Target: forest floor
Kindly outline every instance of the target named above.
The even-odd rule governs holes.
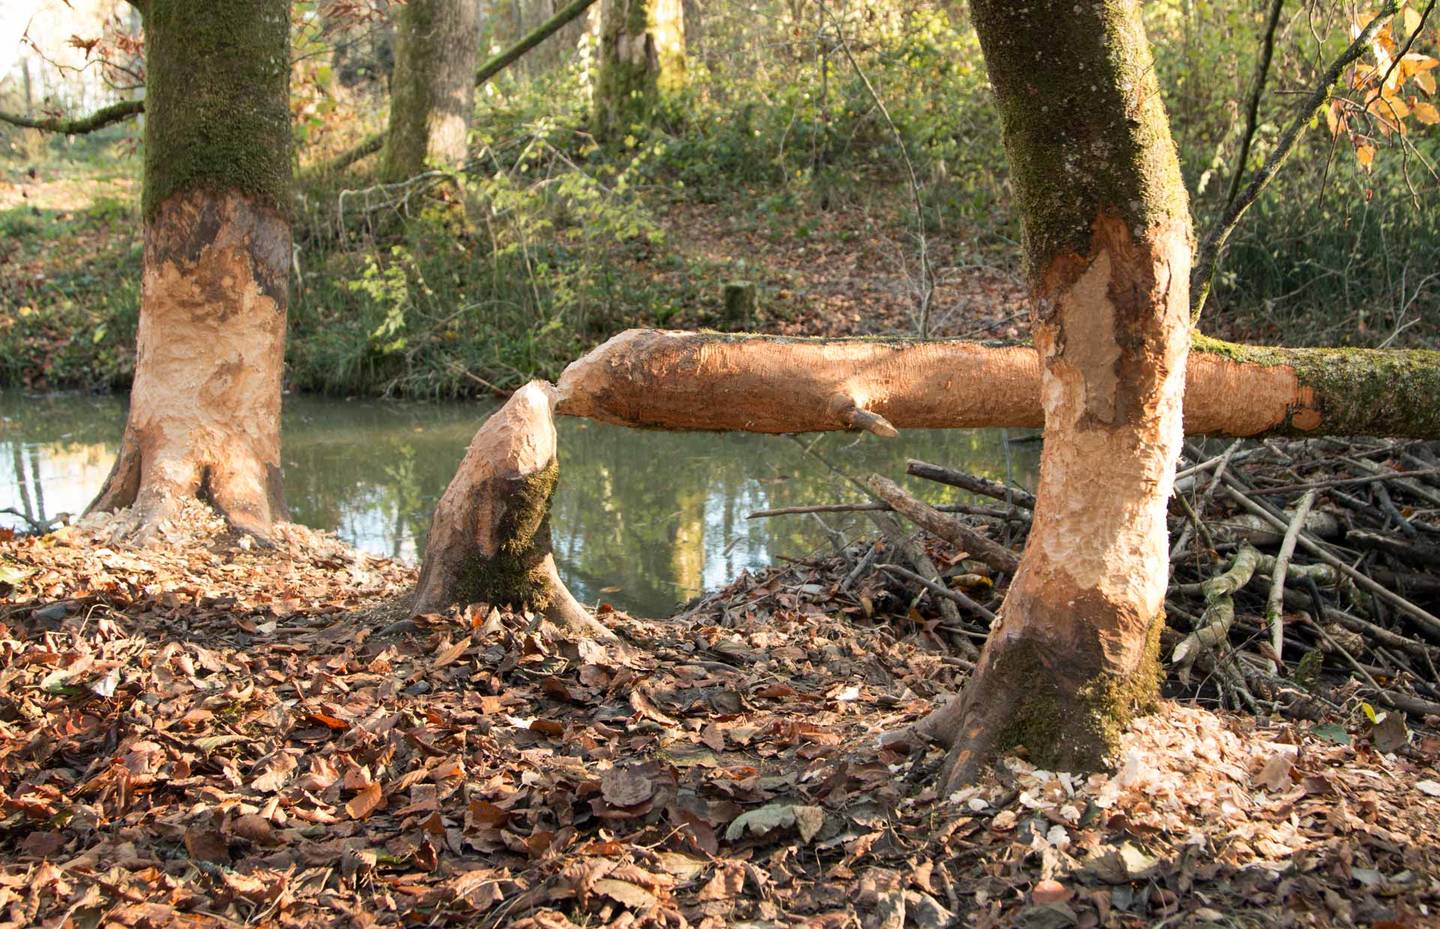
[[[673,619],[640,620],[600,607],[624,648],[557,641],[527,616],[482,609],[405,620],[404,598],[416,573],[301,527],[283,527],[273,551],[248,546],[197,503],[160,540],[141,550],[111,547],[105,519],[0,545],[0,927],[340,926],[785,926],[844,927],[1437,926],[1440,910],[1440,734],[1422,728],[1389,749],[1359,715],[1316,725],[1169,703],[1131,727],[1116,771],[1084,778],[1048,773],[1013,757],[975,786],[941,797],[933,787],[939,748],[878,738],[920,718],[966,668],[917,611],[883,611],[878,571],[849,590],[843,557],[746,576]]]

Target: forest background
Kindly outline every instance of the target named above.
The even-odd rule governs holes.
[[[396,12],[386,0],[324,0],[294,4],[292,95],[298,186],[287,368],[289,388],[338,394],[446,398],[506,391],[559,368],[612,333],[634,326],[741,328],[805,335],[911,333],[991,338],[1024,337],[1018,218],[1009,199],[1001,133],[974,33],[962,4],[940,2],[685,4],[685,84],[668,90],[657,112],[601,143],[590,130],[600,4],[479,88],[465,168],[383,185],[373,156],[336,173],[316,169],[385,127]],[[1408,7],[1355,70],[1231,239],[1204,322],[1211,335],[1283,345],[1433,346],[1440,319],[1440,133],[1434,101],[1435,24]],[[122,389],[132,378],[140,278],[139,124],[133,120],[70,139],[6,126],[0,135],[0,387]],[[1278,11],[1269,71],[1245,163],[1253,171],[1272,153],[1295,106],[1369,15],[1347,4],[1163,0],[1146,5],[1147,23],[1198,229],[1208,229],[1227,204],[1247,131],[1246,112],[1273,5]],[[138,18],[125,2],[17,5],[7,14],[0,111],[76,115],[136,94],[143,77]],[[557,10],[551,0],[515,0],[482,9],[480,58],[507,47]],[[1371,93],[1389,60],[1410,43],[1399,94]],[[754,309],[726,304],[738,285],[755,290]]]

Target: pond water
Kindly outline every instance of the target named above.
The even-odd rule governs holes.
[[[856,514],[801,515],[747,520],[755,509],[860,501],[860,495],[786,437],[641,431],[564,418],[559,422],[561,471],[552,513],[554,549],[561,573],[579,599],[607,602],[638,615],[663,615],[696,593],[723,585],[744,570],[767,566],[780,556],[804,557],[831,544],[825,527],[855,538],[870,531]],[[293,396],[285,399],[282,432],[285,492],[294,521],[333,532],[364,550],[413,562],[420,558],[431,513],[492,402],[438,405]],[[0,509],[11,508],[41,520],[84,510],[110,470],[126,416],[124,398],[0,392]],[[905,458],[916,457],[1000,478],[1008,473],[1023,486],[1033,486],[1040,448],[1033,435],[995,431],[915,431],[887,441],[869,435],[827,434],[816,447],[826,458],[853,474],[884,473],[932,501],[964,498],[944,487],[903,477]],[[18,517],[0,513],[0,525],[24,526]]]

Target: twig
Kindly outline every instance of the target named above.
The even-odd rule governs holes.
[[[1271,584],[1267,601],[1266,616],[1272,638],[1270,642],[1276,664],[1283,668],[1284,627],[1283,620],[1283,600],[1286,577],[1299,533],[1315,500],[1315,491],[1311,490],[1306,493],[1297,504],[1283,539],[1271,573]]]
[[[1299,544],[1322,560],[1353,579],[1356,583],[1419,622],[1432,635],[1440,639],[1440,619],[1417,605],[1393,592],[1352,567],[1331,553],[1328,548],[1302,531],[1299,536]],[[1226,493],[1244,508],[1270,523],[1278,530],[1283,531],[1288,528],[1286,521],[1276,516],[1266,507],[1250,498],[1232,482],[1233,478],[1227,475]]]
[[[957,470],[914,459],[907,459],[907,474],[955,487],[977,494],[1002,500],[1014,506],[1033,511],[1035,507],[1035,497],[1027,491],[1003,483]]]
[[[87,134],[144,112],[144,100],[126,100],[102,108],[87,116],[70,119],[56,117],[36,118],[0,111],[0,121],[21,127],[69,135]]]
[[[752,519],[815,513],[878,512],[895,512],[894,507],[884,503],[856,503],[852,504],[827,504],[801,505],[753,511],[747,514],[747,518]],[[976,506],[964,504],[944,504],[933,506],[938,511],[944,513],[959,513],[999,519],[1017,519],[1016,511],[1008,511],[993,507]]]
[[[1364,54],[1386,20],[1396,12],[1400,0],[1386,0],[1382,7],[1340,56],[1326,69],[1318,85],[1297,108],[1289,124],[1280,137],[1275,148],[1241,195],[1226,209],[1205,237],[1197,251],[1192,280],[1192,319],[1198,319],[1211,290],[1223,249],[1245,213],[1275,176],[1296,147],[1305,130],[1328,99],[1335,84],[1340,80],[1345,69]]]
[[[907,493],[893,482],[879,475],[871,475],[864,484],[872,495],[882,500],[924,529],[949,542],[998,572],[1014,574],[1019,565],[1019,558],[1013,551],[982,535],[960,521],[939,512],[929,505]]]
[[[1275,36],[1284,0],[1273,0],[1267,21],[1246,110],[1246,122],[1241,139],[1241,144],[1235,167],[1228,186],[1225,203],[1226,209],[1233,204],[1238,194],[1258,121],[1258,110],[1272,59]]]
[[[1356,477],[1343,478],[1254,489],[1255,496],[1265,496],[1309,490],[1327,489],[1355,484],[1367,484],[1404,478],[1435,475],[1440,474],[1440,469],[1428,468],[1427,469],[1401,472],[1385,472]]]
[[[820,9],[830,20],[835,29],[841,50],[866,89],[876,108],[883,117],[895,140],[907,172],[916,228],[915,233],[918,252],[920,279],[918,317],[918,329],[921,339],[930,337],[930,308],[935,287],[935,276],[930,263],[921,186],[904,138],[868,77],[854,56],[844,35],[843,26],[823,3]]]
[[[935,595],[947,598],[984,617],[987,621],[994,623],[997,619],[996,614],[963,593],[951,589],[937,582],[928,580],[914,572],[894,564],[877,564],[876,568],[896,575],[920,585]]]

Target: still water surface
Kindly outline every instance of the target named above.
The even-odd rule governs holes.
[[[638,615],[661,615],[700,591],[722,586],[744,569],[766,567],[779,555],[801,557],[830,546],[826,528],[854,537],[868,530],[854,515],[794,516],[747,520],[753,510],[810,504],[860,501],[860,496],[785,437],[641,431],[564,418],[560,420],[561,475],[551,516],[554,548],[561,573],[580,599],[591,602],[602,599]],[[430,516],[472,436],[494,403],[436,405],[287,396],[282,429],[285,491],[294,521],[331,531],[364,550],[414,562],[422,555]],[[122,397],[36,396],[0,391],[0,505],[41,519],[82,511],[108,474],[123,427],[126,409]],[[1039,443],[997,431],[914,431],[893,440],[845,434],[827,434],[816,447],[825,457],[854,475],[877,471],[902,481],[907,456],[945,463],[999,478],[1009,472],[1023,486],[1033,486]],[[934,502],[959,498],[945,488],[912,479],[906,485]],[[0,525],[23,525],[18,518],[0,513]]]

